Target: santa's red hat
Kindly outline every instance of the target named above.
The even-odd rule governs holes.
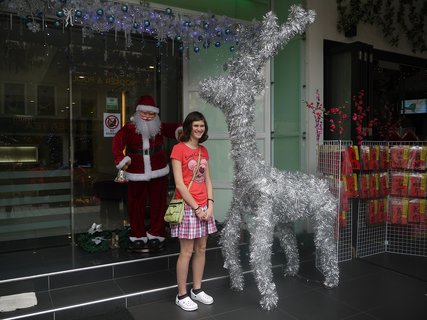
[[[152,96],[146,95],[144,95],[139,98],[136,104],[136,111],[140,111],[153,112],[158,114],[159,112],[159,107],[155,105],[155,102]]]

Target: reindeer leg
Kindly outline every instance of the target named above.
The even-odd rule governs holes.
[[[220,243],[222,246],[222,251],[225,267],[228,268],[231,282],[231,288],[235,290],[242,291],[244,286],[244,279],[240,259],[240,251],[238,250],[238,246],[240,238],[240,228],[242,219],[241,218],[242,207],[238,205],[239,202],[234,195],[233,198],[225,225],[221,232]]]
[[[334,238],[336,210],[330,210],[327,213],[325,208],[320,208],[320,214],[316,216],[314,223],[315,239],[315,245],[320,255],[320,261],[321,269],[325,277],[324,286],[328,288],[332,288],[337,286],[339,282],[339,273],[337,251],[337,244]]]
[[[274,226],[270,220],[265,218],[271,217],[271,206],[261,205],[259,209],[256,210],[256,215],[248,224],[248,228],[251,235],[250,239],[250,262],[253,270],[256,283],[261,296],[260,304],[263,309],[268,310],[274,309],[277,305],[278,297],[275,284],[273,281],[272,265],[271,260],[273,239],[274,235]]]
[[[296,236],[293,228],[293,224],[289,223],[280,223],[277,228],[277,232],[279,239],[280,244],[284,251],[287,261],[284,271],[284,275],[294,276],[298,273],[299,269],[299,254],[297,244]]]

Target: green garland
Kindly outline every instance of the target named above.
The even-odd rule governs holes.
[[[77,235],[77,243],[84,251],[92,253],[97,252],[104,252],[110,250],[112,241],[111,242],[113,232],[117,235],[119,239],[118,243],[121,249],[127,249],[129,233],[129,229],[121,229],[123,230],[116,229],[118,230],[95,232],[94,234],[86,233],[82,233]]]
[[[374,25],[380,28],[385,38],[391,45],[395,47],[399,45],[399,37],[405,35],[412,47],[412,52],[423,52],[427,51],[426,29],[427,5],[427,1],[422,0],[336,0],[338,16],[337,30],[350,36],[360,22]]]

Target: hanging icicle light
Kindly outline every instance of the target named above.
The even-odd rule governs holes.
[[[75,0],[1,0],[0,5],[0,11],[10,12],[21,17],[31,17],[31,23],[26,24],[31,31],[36,32],[42,30],[38,27],[46,16],[56,16],[55,26],[59,27],[80,26],[87,31],[82,33],[83,37],[90,35],[89,30],[102,33],[112,31],[125,33],[125,38],[129,38],[132,33],[149,34],[161,42],[171,39],[179,42],[180,51],[194,46],[194,41],[203,42],[203,47],[208,48],[210,43],[214,43],[217,47],[226,42],[230,42],[233,46],[237,45],[239,33],[237,23],[227,17],[215,16],[207,13],[198,15],[176,15],[171,8],[160,10],[151,9],[149,4],[143,1],[138,4],[127,4],[101,0],[97,1]]]

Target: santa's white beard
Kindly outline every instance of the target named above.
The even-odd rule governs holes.
[[[153,120],[147,121],[140,118],[139,113],[140,112],[135,112],[137,113],[133,116],[133,120],[135,124],[136,128],[136,132],[142,135],[144,137],[154,138],[160,131],[161,122],[159,116],[156,114],[155,118]]]

